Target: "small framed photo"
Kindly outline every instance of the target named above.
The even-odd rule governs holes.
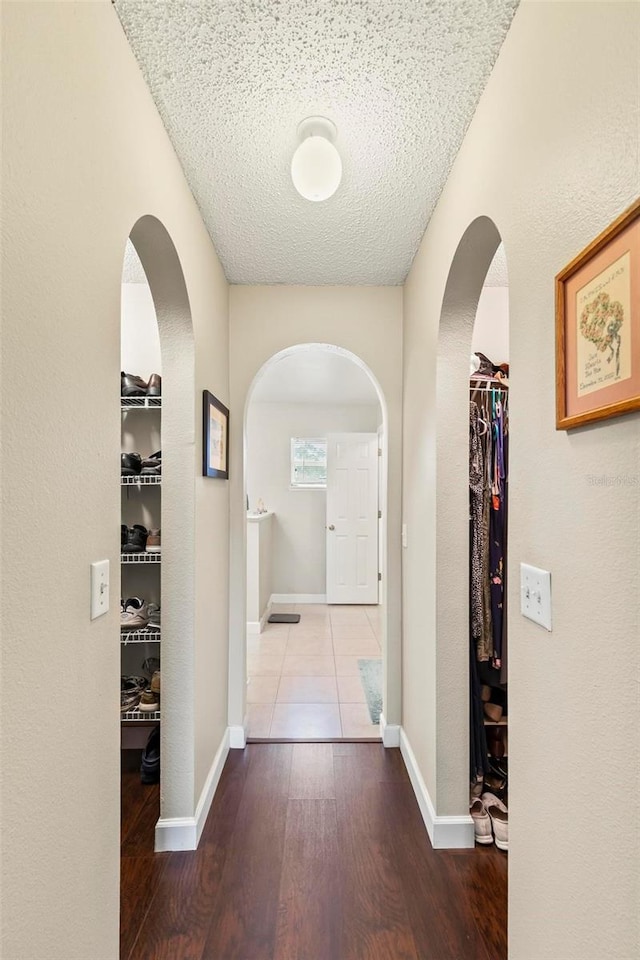
[[[556,430],[566,430],[640,409],[640,200],[638,200],[605,230],[556,276]]]
[[[229,410],[215,397],[209,391],[203,390],[203,476],[215,478],[228,479],[228,446],[229,424]]]

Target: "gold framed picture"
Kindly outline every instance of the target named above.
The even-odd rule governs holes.
[[[566,430],[640,409],[640,201],[639,199],[598,236],[556,276],[556,430]]]

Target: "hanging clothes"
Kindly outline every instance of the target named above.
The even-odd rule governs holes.
[[[487,422],[481,418],[479,406],[471,400],[470,405],[469,487],[470,491],[470,584],[471,636],[476,647],[479,660],[487,660],[491,657],[493,641],[491,615],[491,600],[489,574],[490,505],[487,481],[487,472],[490,467],[488,435],[489,427]]]

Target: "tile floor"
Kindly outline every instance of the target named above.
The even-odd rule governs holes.
[[[381,659],[381,629],[380,606],[274,605],[273,612],[293,612],[301,614],[301,622],[292,625],[267,624],[262,635],[248,637],[247,736],[258,738],[337,738],[364,739],[380,736],[379,725],[372,724],[360,678],[358,659]]]

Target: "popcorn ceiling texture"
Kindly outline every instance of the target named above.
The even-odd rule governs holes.
[[[519,0],[309,0],[217,0],[206,2],[115,0],[118,15],[163,119],[230,282],[245,284],[402,284],[516,9]],[[290,160],[297,145],[296,130],[301,119],[316,114],[327,116],[336,123],[344,173],[341,187],[330,201],[314,204],[298,196],[290,179]]]

